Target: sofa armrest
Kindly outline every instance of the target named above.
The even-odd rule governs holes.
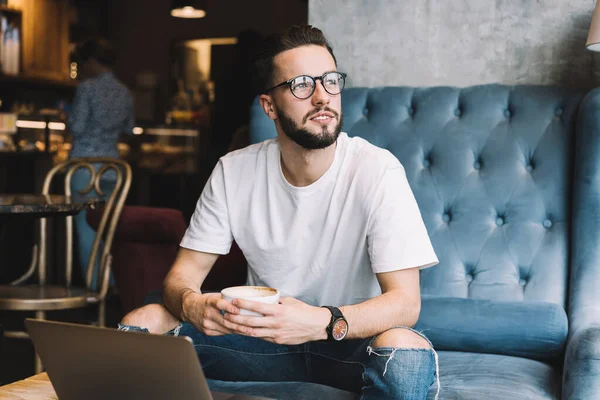
[[[563,379],[563,399],[583,399],[596,398],[600,390],[600,228],[600,89],[596,89],[588,93],[581,104],[578,116],[574,162],[575,168],[573,187],[574,196],[573,203],[570,272],[568,305],[569,329]]]
[[[600,391],[600,326],[595,326],[581,330],[571,336],[567,346],[565,362],[565,370],[563,380],[563,399],[591,399],[596,397]]]

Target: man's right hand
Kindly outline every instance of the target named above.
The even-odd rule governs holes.
[[[200,331],[209,336],[219,336],[233,333],[233,331],[225,326],[226,324],[232,326],[231,322],[225,320],[222,311],[233,314],[239,314],[240,310],[231,303],[221,298],[221,293],[209,293],[203,294],[192,291],[188,291],[182,295],[182,316],[183,320],[192,324]]]

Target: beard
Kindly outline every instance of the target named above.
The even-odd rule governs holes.
[[[343,119],[343,114],[335,111],[327,107],[320,109],[316,109],[308,113],[303,119],[302,123],[305,124],[309,117],[319,112],[326,111],[332,113],[337,120],[337,123],[331,132],[328,126],[323,126],[321,132],[314,133],[304,128],[300,128],[298,124],[288,115],[282,111],[278,115],[282,130],[290,139],[303,148],[309,150],[316,150],[326,148],[335,143],[341,131]]]

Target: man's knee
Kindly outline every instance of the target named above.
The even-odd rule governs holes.
[[[150,304],[135,309],[126,314],[121,321],[121,324],[135,326],[143,326],[143,324],[154,319],[160,312],[159,308],[165,308],[159,304]]]
[[[380,348],[385,347],[410,349],[419,348],[430,349],[431,347],[429,341],[414,331],[404,328],[394,328],[384,332],[376,337],[372,344],[372,348]]]
[[[152,333],[163,333],[164,327],[174,324],[175,319],[162,304],[149,304],[133,310],[123,317],[120,324],[125,325],[146,328]]]

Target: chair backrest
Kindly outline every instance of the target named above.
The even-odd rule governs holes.
[[[572,166],[577,112],[585,91],[552,87],[484,85],[465,88],[438,87],[426,88],[394,87],[348,89],[342,94],[343,130],[351,136],[361,136],[373,144],[391,151],[403,164],[440,262],[438,266],[421,271],[422,293],[435,296],[500,300],[548,301],[565,307],[567,287]],[[251,111],[250,142],[255,143],[277,136],[274,125],[255,100]]]
[[[154,290],[161,291],[163,281],[176,258],[181,240],[186,230],[186,224],[182,212],[175,209],[128,205],[123,208],[115,233],[115,241],[112,247],[113,262],[112,267],[115,283],[119,293],[122,308],[125,313],[143,305],[144,297]],[[87,220],[92,228],[97,229],[101,223],[102,213],[95,211],[87,212]]]
[[[69,196],[84,196],[105,198],[101,219],[97,229],[87,267],[87,274],[85,278],[86,287],[91,291],[96,291],[99,298],[104,298],[108,288],[111,264],[111,248],[117,224],[131,185],[132,173],[128,163],[118,159],[98,157],[69,160],[53,167],[46,175],[43,186],[42,194],[49,194],[54,180],[58,175],[64,173],[64,195]],[[68,216],[65,223],[66,229],[65,254],[65,285],[70,288],[72,281],[73,257],[73,216]],[[40,257],[38,272],[38,277],[40,284],[44,284],[46,280],[47,219],[43,217],[40,221],[39,249]],[[88,179],[87,185],[77,193],[72,193],[71,185],[74,174],[83,172]],[[101,186],[102,178],[114,179],[115,183],[114,189],[106,199]],[[92,287],[94,275],[98,278],[98,288]],[[97,255],[100,255],[100,262],[96,263]]]

